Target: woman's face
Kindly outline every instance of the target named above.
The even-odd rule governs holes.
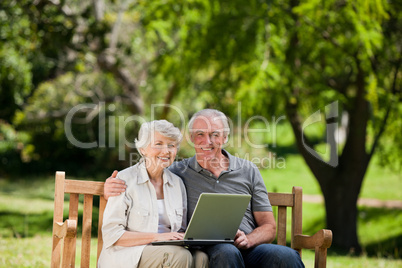
[[[151,133],[151,141],[149,145],[145,148],[141,150],[141,154],[142,153],[146,161],[146,166],[148,170],[152,170],[156,171],[167,167],[171,165],[176,157],[177,151],[177,145],[175,140],[164,136],[158,132]]]

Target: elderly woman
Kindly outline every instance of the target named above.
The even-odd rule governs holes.
[[[174,160],[182,137],[180,130],[164,119],[141,124],[138,138],[135,142],[137,148],[142,157],[139,163],[118,173],[118,177],[126,182],[127,188],[121,195],[109,198],[105,209],[102,229],[104,244],[99,260],[99,267],[207,267],[208,259],[205,253],[198,251],[191,252],[186,248],[178,246],[153,246],[149,244],[154,241],[175,240],[182,239],[184,234],[182,232],[186,227],[187,200],[185,188],[181,179],[166,169]]]

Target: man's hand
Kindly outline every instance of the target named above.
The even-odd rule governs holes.
[[[116,169],[111,176],[107,179],[106,179],[104,186],[104,197],[107,201],[109,197],[113,196],[117,196],[124,192],[126,188],[125,182],[123,180],[116,178],[118,172]]]
[[[246,235],[243,231],[238,230],[234,239],[234,244],[237,248],[242,249],[247,249],[251,247],[250,243],[247,236]]]
[[[258,212],[253,212],[255,220],[256,220],[257,226],[251,233],[245,235],[245,233],[239,230],[237,232],[234,240],[235,240],[234,244],[237,248],[241,249],[245,249],[252,248],[264,243],[271,243],[275,239],[276,233],[276,225],[274,217],[272,212],[264,211],[260,211]]]

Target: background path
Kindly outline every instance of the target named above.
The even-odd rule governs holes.
[[[398,209],[402,210],[402,201],[398,200],[383,200],[364,198],[359,198],[358,201],[358,205],[363,206],[373,207],[380,208]],[[303,194],[303,201],[311,203],[323,203],[324,201],[323,197],[320,195],[313,195]]]

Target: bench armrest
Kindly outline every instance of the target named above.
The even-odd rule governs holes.
[[[53,232],[55,236],[61,239],[63,238],[70,237],[75,237],[75,236],[77,232],[77,221],[75,220],[67,220],[62,223],[58,222],[55,222],[54,227],[52,228],[54,228]]]
[[[332,230],[322,229],[316,233],[312,236],[302,235],[295,235],[294,240],[294,248],[299,249],[315,249],[316,247],[321,248],[326,248],[326,249],[330,247],[332,242]]]
[[[294,248],[299,250],[304,249],[315,249],[315,268],[326,268],[327,250],[331,245],[332,241],[332,230],[322,229],[316,233],[312,236],[302,235],[295,235],[294,240]]]

